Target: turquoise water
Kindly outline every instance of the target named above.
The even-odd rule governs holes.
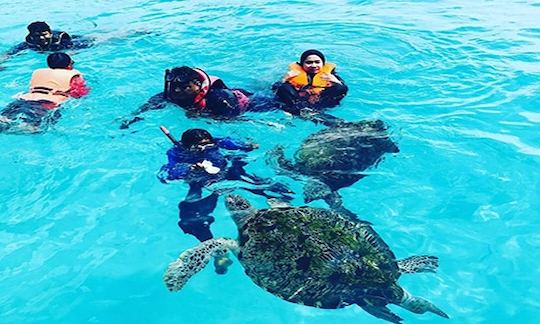
[[[0,135],[0,323],[383,323],[355,306],[337,310],[321,310],[284,302],[253,284],[236,261],[226,276],[217,276],[211,266],[195,276],[180,293],[169,293],[161,281],[165,266],[182,251],[197,244],[195,238],[183,234],[177,226],[177,204],[187,191],[183,183],[161,184],[155,176],[170,145],[157,126],[165,124],[177,135],[189,127],[204,127],[215,134],[251,138],[262,146],[250,154],[249,171],[286,182],[299,194],[303,185],[279,174],[265,164],[265,152],[281,142],[290,156],[303,138],[321,128],[276,112],[248,115],[248,120],[224,123],[203,119],[187,119],[181,111],[174,108],[147,113],[146,120],[125,131],[118,130],[119,120],[162,89],[163,69],[179,65],[195,65],[222,77],[229,85],[264,92],[303,50],[314,47],[323,51],[350,87],[349,95],[333,113],[349,120],[380,118],[387,122],[402,152],[387,156],[367,177],[342,192],[346,206],[371,222],[398,257],[427,253],[441,257],[440,273],[403,276],[399,283],[413,294],[429,299],[449,314],[453,323],[535,323],[540,313],[540,236],[539,137],[540,109],[540,1],[252,1],[249,7],[243,1],[176,1],[63,1],[49,4],[33,1],[0,1],[0,51],[4,51],[23,39],[28,21],[45,20],[55,28],[99,37],[95,47],[73,53],[78,69],[84,72],[92,89],[91,96],[64,104],[62,120],[47,133],[29,136]],[[25,90],[32,70],[43,66],[46,55],[29,51],[8,61],[0,75],[0,107],[9,104],[14,94]],[[213,228],[215,235],[234,237],[235,228],[220,199]],[[419,315],[391,306],[407,322],[451,323],[432,314]],[[262,199],[249,195],[257,206],[264,206]],[[302,204],[300,194],[293,203]]]

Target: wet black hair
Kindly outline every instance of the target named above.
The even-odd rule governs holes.
[[[203,129],[202,129],[192,128],[194,129],[189,129],[183,133],[181,138],[181,142],[184,147],[189,148],[200,143],[203,140],[209,140],[213,143],[213,138],[211,134],[207,131]]]
[[[50,26],[46,23],[42,21],[37,21],[30,23],[27,27],[28,31],[31,33],[42,32],[46,31],[51,32],[51,30]]]
[[[326,59],[323,53],[315,49],[311,49],[302,53],[299,62],[301,66],[307,58],[307,57],[311,55],[315,55],[321,58],[323,64],[325,64]]]
[[[58,52],[48,55],[47,60],[48,66],[53,69],[60,68],[66,68],[71,64],[73,63],[71,57],[67,54],[61,52]]]
[[[199,81],[199,73],[193,69],[187,66],[180,66],[182,67],[177,67],[170,70],[169,74],[171,77],[175,76],[172,80],[173,83],[187,83],[191,81]]]

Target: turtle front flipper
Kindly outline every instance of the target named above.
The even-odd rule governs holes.
[[[447,314],[430,302],[422,298],[412,296],[411,294],[404,290],[404,293],[400,303],[398,305],[414,313],[421,314],[427,312],[431,312],[445,318],[450,318]]]
[[[432,256],[422,255],[424,256],[413,256],[397,261],[398,267],[400,272],[404,274],[408,273],[431,272],[436,272],[439,266],[438,257]]]
[[[177,291],[183,288],[183,287],[191,277],[203,269],[208,264],[212,257],[220,257],[225,255],[230,250],[236,253],[238,249],[238,244],[236,240],[223,238],[206,240],[193,248],[187,250],[182,253],[177,260],[169,264],[164,275],[164,281],[167,287],[171,291]]]

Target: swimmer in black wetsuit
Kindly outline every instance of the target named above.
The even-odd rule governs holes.
[[[185,109],[190,117],[197,116],[211,117],[217,119],[227,119],[238,116],[246,111],[264,111],[276,108],[275,103],[267,98],[260,97],[255,100],[252,96],[253,94],[245,90],[237,88],[230,88],[218,77],[210,76],[201,69],[184,66],[165,71],[164,91],[153,96],[137,110],[131,114],[135,116],[128,120],[123,121],[120,128],[125,129],[134,123],[144,119],[138,115],[147,111],[161,109],[165,108],[168,102],[173,103]]]
[[[175,180],[184,179],[189,185],[189,191],[184,200],[179,203],[179,216],[180,220],[178,224],[185,233],[191,234],[201,241],[210,240],[213,236],[210,230],[210,225],[214,222],[214,218],[211,214],[216,207],[219,193],[215,191],[207,197],[202,198],[202,189],[214,183],[226,180],[240,181],[256,187],[244,187],[238,188],[269,198],[277,198],[288,201],[293,198],[286,194],[292,193],[285,185],[247,173],[243,167],[248,164],[243,161],[241,156],[225,156],[221,149],[229,150],[250,151],[258,147],[256,144],[246,143],[228,138],[214,138],[208,131],[201,129],[189,129],[183,133],[181,141],[176,143],[172,148],[167,151],[168,163],[162,166],[157,177],[164,183]],[[227,269],[216,267],[217,271],[224,271]]]
[[[53,31],[47,23],[39,21],[30,23],[27,27],[28,33],[25,39],[25,41],[15,46],[5,53],[4,61],[8,58],[28,49],[40,52],[52,51],[52,52],[70,49],[79,49],[91,47],[93,44],[93,39],[76,35],[70,36],[68,33],[59,31]]]

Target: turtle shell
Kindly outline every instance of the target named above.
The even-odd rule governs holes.
[[[368,224],[349,221],[341,215],[329,210],[303,206],[258,210],[248,217],[239,230],[239,238],[240,252],[238,256],[244,267],[247,275],[258,285],[273,294],[285,300],[310,306],[326,308],[339,308],[355,303],[362,304],[362,298],[373,300],[374,295],[386,305],[386,300],[398,300],[402,295],[402,290],[396,284],[399,273],[394,255],[374,230]]]
[[[340,173],[348,174],[362,171],[375,164],[379,161],[384,153],[399,152],[397,147],[388,136],[385,124],[379,120],[374,121],[365,121],[346,123],[342,123],[320,131],[309,136],[302,144],[295,154],[296,169],[302,173],[308,175],[317,175],[323,173],[333,172],[337,175]]]

